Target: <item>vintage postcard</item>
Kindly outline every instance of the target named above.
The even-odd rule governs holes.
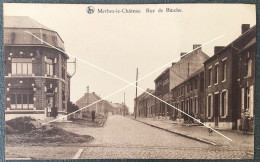
[[[4,71],[5,117],[5,160],[87,159],[254,159],[254,124],[256,57],[256,6],[252,4],[199,4],[73,4],[22,3],[3,3]]]

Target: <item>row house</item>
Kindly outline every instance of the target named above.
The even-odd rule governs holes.
[[[154,80],[155,84],[155,96],[168,103],[170,103],[170,68],[168,68],[165,70]],[[157,115],[159,116],[166,117],[171,116],[170,114],[172,110],[172,108],[168,105],[166,103],[159,101],[161,100],[156,100],[155,108],[158,113]]]
[[[113,111],[111,107],[111,109],[108,109],[107,105],[105,103],[106,101],[101,99],[95,92],[89,93],[89,88],[87,88],[87,92],[79,99],[76,101],[76,105],[81,109],[81,108],[85,108],[82,111],[90,114],[93,110],[97,113],[95,114],[106,115],[110,112],[111,112],[111,115]]]
[[[190,75],[198,70],[202,67],[204,62],[210,57],[202,51],[201,45],[197,44],[196,44],[194,45],[193,46],[193,51],[189,53],[182,52],[181,55],[180,53],[181,58],[178,62],[172,63],[172,66],[168,68],[159,75],[155,80],[155,94],[157,97],[170,104],[172,104],[172,99],[171,94],[173,89],[188,78]],[[167,104],[158,100],[157,100],[155,109],[158,109],[159,113],[158,115],[166,118],[170,118],[175,113],[174,108],[173,108]]]
[[[135,99],[135,109],[137,113],[137,116],[148,117],[155,116],[155,98],[153,96],[149,95],[152,94],[154,95],[154,90],[148,89],[146,90],[148,93],[144,92]],[[149,92],[150,94],[148,94]]]
[[[252,29],[248,24],[242,24],[242,35],[225,47],[215,47],[214,51],[214,55],[210,58],[204,63],[205,75],[205,87],[206,109],[206,125],[213,127],[217,127],[225,129],[234,129],[238,127],[238,122],[237,120],[241,118],[241,110],[245,109],[249,109],[249,113],[253,116],[253,105],[254,78],[253,69],[255,61],[253,61],[255,58],[255,48],[249,43],[252,43],[256,36],[256,30],[255,25]]]
[[[187,79],[171,90],[172,96],[172,105],[176,108],[186,113],[203,122],[205,117],[204,116],[204,67],[201,67],[201,68],[192,74]],[[173,114],[173,118],[171,119],[176,120],[177,118],[177,121],[186,122],[191,121],[191,118],[186,115],[175,109]]]
[[[152,90],[149,92],[153,95],[149,95],[146,97],[147,101],[147,117],[153,117],[157,116],[158,113],[155,108],[156,100],[155,96],[154,98],[155,94],[155,92],[156,91]]]
[[[239,86],[238,89],[239,90],[237,94],[239,95],[238,98],[238,111],[237,128],[241,130],[241,114],[245,111],[243,110],[248,110],[250,118],[252,118],[251,122],[252,126],[254,122],[253,117],[254,119],[254,100],[255,82],[255,78],[256,70],[255,72],[256,50],[256,37],[253,37],[245,47],[239,51],[238,56],[238,76],[237,81]],[[251,33],[247,33],[250,34],[256,35],[255,30],[256,32],[255,26],[251,29]]]
[[[67,105],[69,98],[69,78],[67,72],[67,62],[68,56],[64,53],[47,45],[24,31],[32,32],[33,34],[59,49],[64,51],[64,43],[58,33],[28,17],[6,16],[4,19],[4,39],[5,71],[5,94],[6,98],[5,105],[5,114],[6,120],[22,116],[29,116],[41,119],[53,118],[67,114]]]

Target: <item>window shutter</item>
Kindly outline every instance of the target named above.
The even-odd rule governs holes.
[[[223,107],[222,102],[222,93],[221,91],[219,97],[220,95],[220,105],[219,103],[220,107],[219,109],[220,111],[219,110],[220,116],[224,116],[221,114],[225,114],[222,112],[222,105]]]
[[[253,117],[254,111],[253,113],[254,109],[254,86],[252,86],[254,85],[250,86],[250,105],[249,109],[250,113],[249,111],[250,115],[251,116]]]
[[[244,105],[244,98],[245,100],[244,96],[245,92],[244,94],[244,88],[242,88],[241,91],[241,113],[243,113],[243,110],[245,106]]]

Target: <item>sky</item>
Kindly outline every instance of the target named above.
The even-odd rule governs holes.
[[[138,67],[139,73],[139,78],[165,65],[169,68],[171,62],[179,60],[181,52],[191,52],[194,44],[204,44],[221,36],[224,36],[202,47],[202,49],[207,55],[213,56],[214,46],[225,46],[229,44],[241,34],[241,24],[249,24],[252,26],[256,24],[256,16],[255,5],[243,4],[172,4],[134,5],[105,5],[71,4],[28,4],[4,3],[4,16],[28,16],[59,33],[65,44],[66,53],[71,54],[69,62],[74,60],[73,56],[84,60],[118,76],[130,82],[136,81],[136,70]],[[86,93],[86,87],[90,86],[90,92],[94,92],[102,98],[108,96],[107,100],[117,103],[123,103],[125,94],[125,101],[131,112],[134,110],[135,86],[131,86],[109,97],[109,95],[129,84],[104,72],[90,66],[78,60],[76,67],[76,71],[71,80],[71,100],[75,102]],[[163,68],[146,78],[138,82],[138,86],[143,89],[155,89],[154,80],[165,68]],[[98,13],[98,9],[120,10],[124,8],[141,11],[141,13]],[[94,14],[88,14],[86,10],[88,6],[93,6],[95,10]],[[71,75],[75,69],[73,64],[68,64],[68,71]],[[176,9],[177,8],[182,10],[182,12],[166,12],[166,8]],[[155,13],[146,13],[147,7],[151,10],[155,10]],[[156,12],[160,9],[164,10],[162,13]],[[138,96],[143,92],[138,89]]]

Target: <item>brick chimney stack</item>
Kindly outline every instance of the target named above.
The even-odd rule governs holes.
[[[250,24],[242,24],[241,29],[241,34],[243,34],[250,29]]]
[[[194,44],[193,46],[193,50],[198,51],[201,51],[201,44]],[[195,50],[195,49],[196,49],[197,50]]]
[[[181,59],[182,59],[186,57],[187,55],[186,54],[188,53],[184,52],[182,52],[180,53]],[[185,55],[185,56],[184,57],[184,55]]]

